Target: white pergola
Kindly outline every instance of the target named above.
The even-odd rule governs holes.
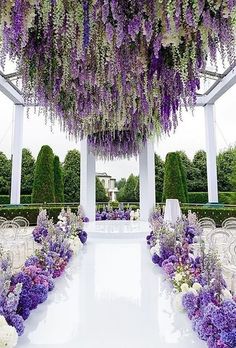
[[[196,105],[204,108],[205,114],[205,134],[207,161],[208,195],[208,203],[218,203],[218,193],[217,174],[216,157],[217,153],[216,148],[216,135],[215,102],[236,83],[236,63],[221,74],[207,70],[203,74],[214,82],[209,89],[202,94],[198,96]],[[21,178],[22,152],[23,142],[24,102],[23,97],[21,92],[10,79],[16,77],[15,73],[7,75],[0,72],[0,91],[8,97],[14,105],[14,110],[12,140],[12,167],[11,190],[11,198],[10,203],[13,205],[20,205]],[[155,181],[154,142],[150,139],[144,147],[139,156],[140,188],[140,208],[141,220],[147,221],[150,213],[153,209],[155,205]],[[89,152],[88,147],[87,138],[81,142],[81,191],[80,198],[86,214],[92,222],[95,218],[95,158],[93,154]]]

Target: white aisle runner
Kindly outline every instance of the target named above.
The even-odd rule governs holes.
[[[206,347],[205,343],[199,340],[192,330],[191,323],[186,315],[174,311],[171,305],[171,300],[169,282],[165,281],[159,269],[151,263],[151,259],[143,239],[102,239],[90,238],[88,244],[80,256],[73,259],[64,276],[56,281],[56,288],[50,295],[48,300],[34,311],[26,322],[25,334],[20,338],[18,348],[44,348],[48,347],[63,348],[192,348],[201,348]]]

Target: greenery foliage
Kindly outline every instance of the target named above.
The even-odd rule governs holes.
[[[183,203],[188,203],[189,199],[188,201],[188,191],[187,182],[185,166],[184,166],[180,155],[177,153],[179,164],[180,171],[181,175],[181,179],[182,183],[184,189],[185,199]]]
[[[0,194],[2,195],[6,195],[10,193],[11,172],[11,162],[6,156],[3,152],[0,152]]]
[[[213,218],[218,226],[221,226],[222,222],[227,218],[232,217],[236,217],[236,208],[216,208],[198,207],[194,207],[190,205],[182,208],[183,213],[187,214],[189,209],[196,213],[199,219],[203,217],[208,217]],[[24,206],[22,207],[14,207],[8,208],[4,207],[4,208],[0,207],[0,216],[9,219],[7,220],[12,220],[15,216],[20,216],[24,217],[28,219],[31,225],[35,225],[37,220],[38,215],[40,206]],[[55,221],[57,221],[57,218],[63,206],[59,205],[60,206],[45,206],[48,212],[50,218],[54,218]],[[76,212],[78,208],[77,206],[70,206],[73,212]],[[135,210],[139,206],[128,206]]]
[[[100,179],[97,176],[96,178],[96,201],[99,202],[108,202],[109,200],[109,198],[108,197],[104,186]]]
[[[182,178],[182,175],[180,165],[180,158],[179,154],[175,152],[172,152],[167,154],[166,158],[165,167],[164,181],[163,194],[163,202],[167,199],[178,199],[183,204],[186,200],[184,185]]]
[[[156,197],[156,201],[159,202],[161,201],[162,197],[162,196],[157,193],[162,192],[163,188],[164,176],[164,162],[159,155],[155,154],[155,181]]]
[[[65,202],[79,202],[80,200],[80,154],[78,150],[75,149],[73,150],[68,151],[67,155],[66,155],[63,167],[64,177],[64,188]]]
[[[55,197],[54,196],[54,164],[53,166],[54,159],[54,155],[52,149],[48,145],[44,145],[41,149],[37,158],[34,176],[34,180],[32,196],[32,203],[39,203],[48,202],[46,203],[54,202]]]
[[[188,206],[182,208],[182,213],[187,214],[189,210],[196,213],[198,219],[205,217],[211,218],[215,221],[217,226],[221,226],[223,221],[228,218],[231,217],[235,217],[236,219],[236,208],[220,208],[194,207]]]
[[[217,162],[218,180],[218,187],[220,191],[231,191],[235,190],[234,187],[232,180],[233,173],[235,164],[236,164],[236,149],[234,148],[230,148],[220,153],[217,158]]]
[[[125,178],[121,178],[117,183],[117,187],[119,191],[122,187],[124,187],[126,183],[126,179]]]
[[[0,195],[0,205],[10,204],[10,195]],[[31,204],[32,199],[31,196],[32,195],[21,195],[21,204]]]
[[[132,174],[131,174],[127,180],[125,184],[120,190],[118,196],[118,200],[121,202],[138,202],[139,200],[139,177]]]
[[[21,187],[21,194],[24,195],[31,195],[32,193],[34,178],[34,174],[35,160],[30,150],[24,148],[22,151],[22,168]]]
[[[55,202],[58,203],[64,202],[64,189],[63,174],[62,169],[59,158],[60,157],[56,156],[54,158],[54,186],[55,190],[54,192],[55,198]]]

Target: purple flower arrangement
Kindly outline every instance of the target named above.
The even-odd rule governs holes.
[[[0,248],[0,315],[4,316],[8,324],[15,327],[18,335],[22,335],[24,331],[24,322],[29,316],[31,311],[37,308],[38,305],[46,301],[48,297],[48,293],[54,289],[54,278],[61,277],[73,254],[70,242],[70,237],[77,238],[80,244],[85,243],[87,239],[87,235],[85,231],[77,228],[77,222],[83,220],[81,216],[77,216],[68,210],[66,213],[62,210],[62,215],[68,217],[63,220],[63,224],[59,224],[54,225],[48,218],[45,210],[42,210],[39,215],[37,227],[34,229],[33,234],[35,241],[41,244],[40,248],[36,250],[35,255],[30,256],[25,262],[24,266],[17,274],[12,274],[10,255],[3,253],[3,249]]]
[[[232,63],[235,58],[234,16],[236,5],[236,0],[221,1],[203,0],[186,1],[180,0],[151,1],[91,0],[78,1],[72,0],[48,1],[46,6],[42,1],[15,0],[1,2],[0,10],[1,26],[1,62],[3,66],[7,57],[16,60],[22,80],[23,95],[27,104],[35,103],[45,108],[45,115],[54,123],[55,117],[69,134],[79,138],[89,135],[89,145],[95,153],[103,157],[119,157],[135,155],[149,136],[161,131],[168,132],[177,127],[181,106],[185,107],[194,105],[200,84],[200,78],[209,60],[217,65],[217,56]]]
[[[96,221],[113,220],[130,220],[130,215],[131,211],[129,209],[125,210],[119,209],[110,210],[106,209],[108,210],[97,211],[96,214]]]
[[[182,295],[182,306],[192,323],[193,328],[197,333],[200,339],[206,341],[209,348],[236,348],[236,300],[229,291],[223,278],[219,262],[217,256],[212,252],[207,253],[203,250],[200,256],[194,257],[192,253],[192,246],[195,237],[200,235],[201,233],[195,214],[189,213],[188,218],[184,217],[173,227],[166,225],[165,222],[160,223],[161,219],[159,214],[153,216],[151,223],[153,227],[153,231],[147,236],[147,243],[150,248],[153,263],[159,265],[163,270],[171,282],[176,292]]]

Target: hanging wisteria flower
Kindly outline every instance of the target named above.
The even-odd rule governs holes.
[[[235,23],[234,17],[236,5],[235,0],[214,1],[210,0],[198,1],[167,0],[159,1],[84,0],[52,1],[25,0],[21,1],[1,1],[0,12],[1,61],[3,66],[7,56],[16,60],[22,81],[23,93],[26,102],[43,106],[50,120],[58,119],[63,129],[78,139],[88,135],[91,148],[96,154],[110,158],[136,155],[149,136],[163,131],[168,132],[177,126],[181,106],[190,106],[195,103],[201,75],[209,61],[216,65],[218,55],[223,60],[234,61],[235,39],[234,35]]]

